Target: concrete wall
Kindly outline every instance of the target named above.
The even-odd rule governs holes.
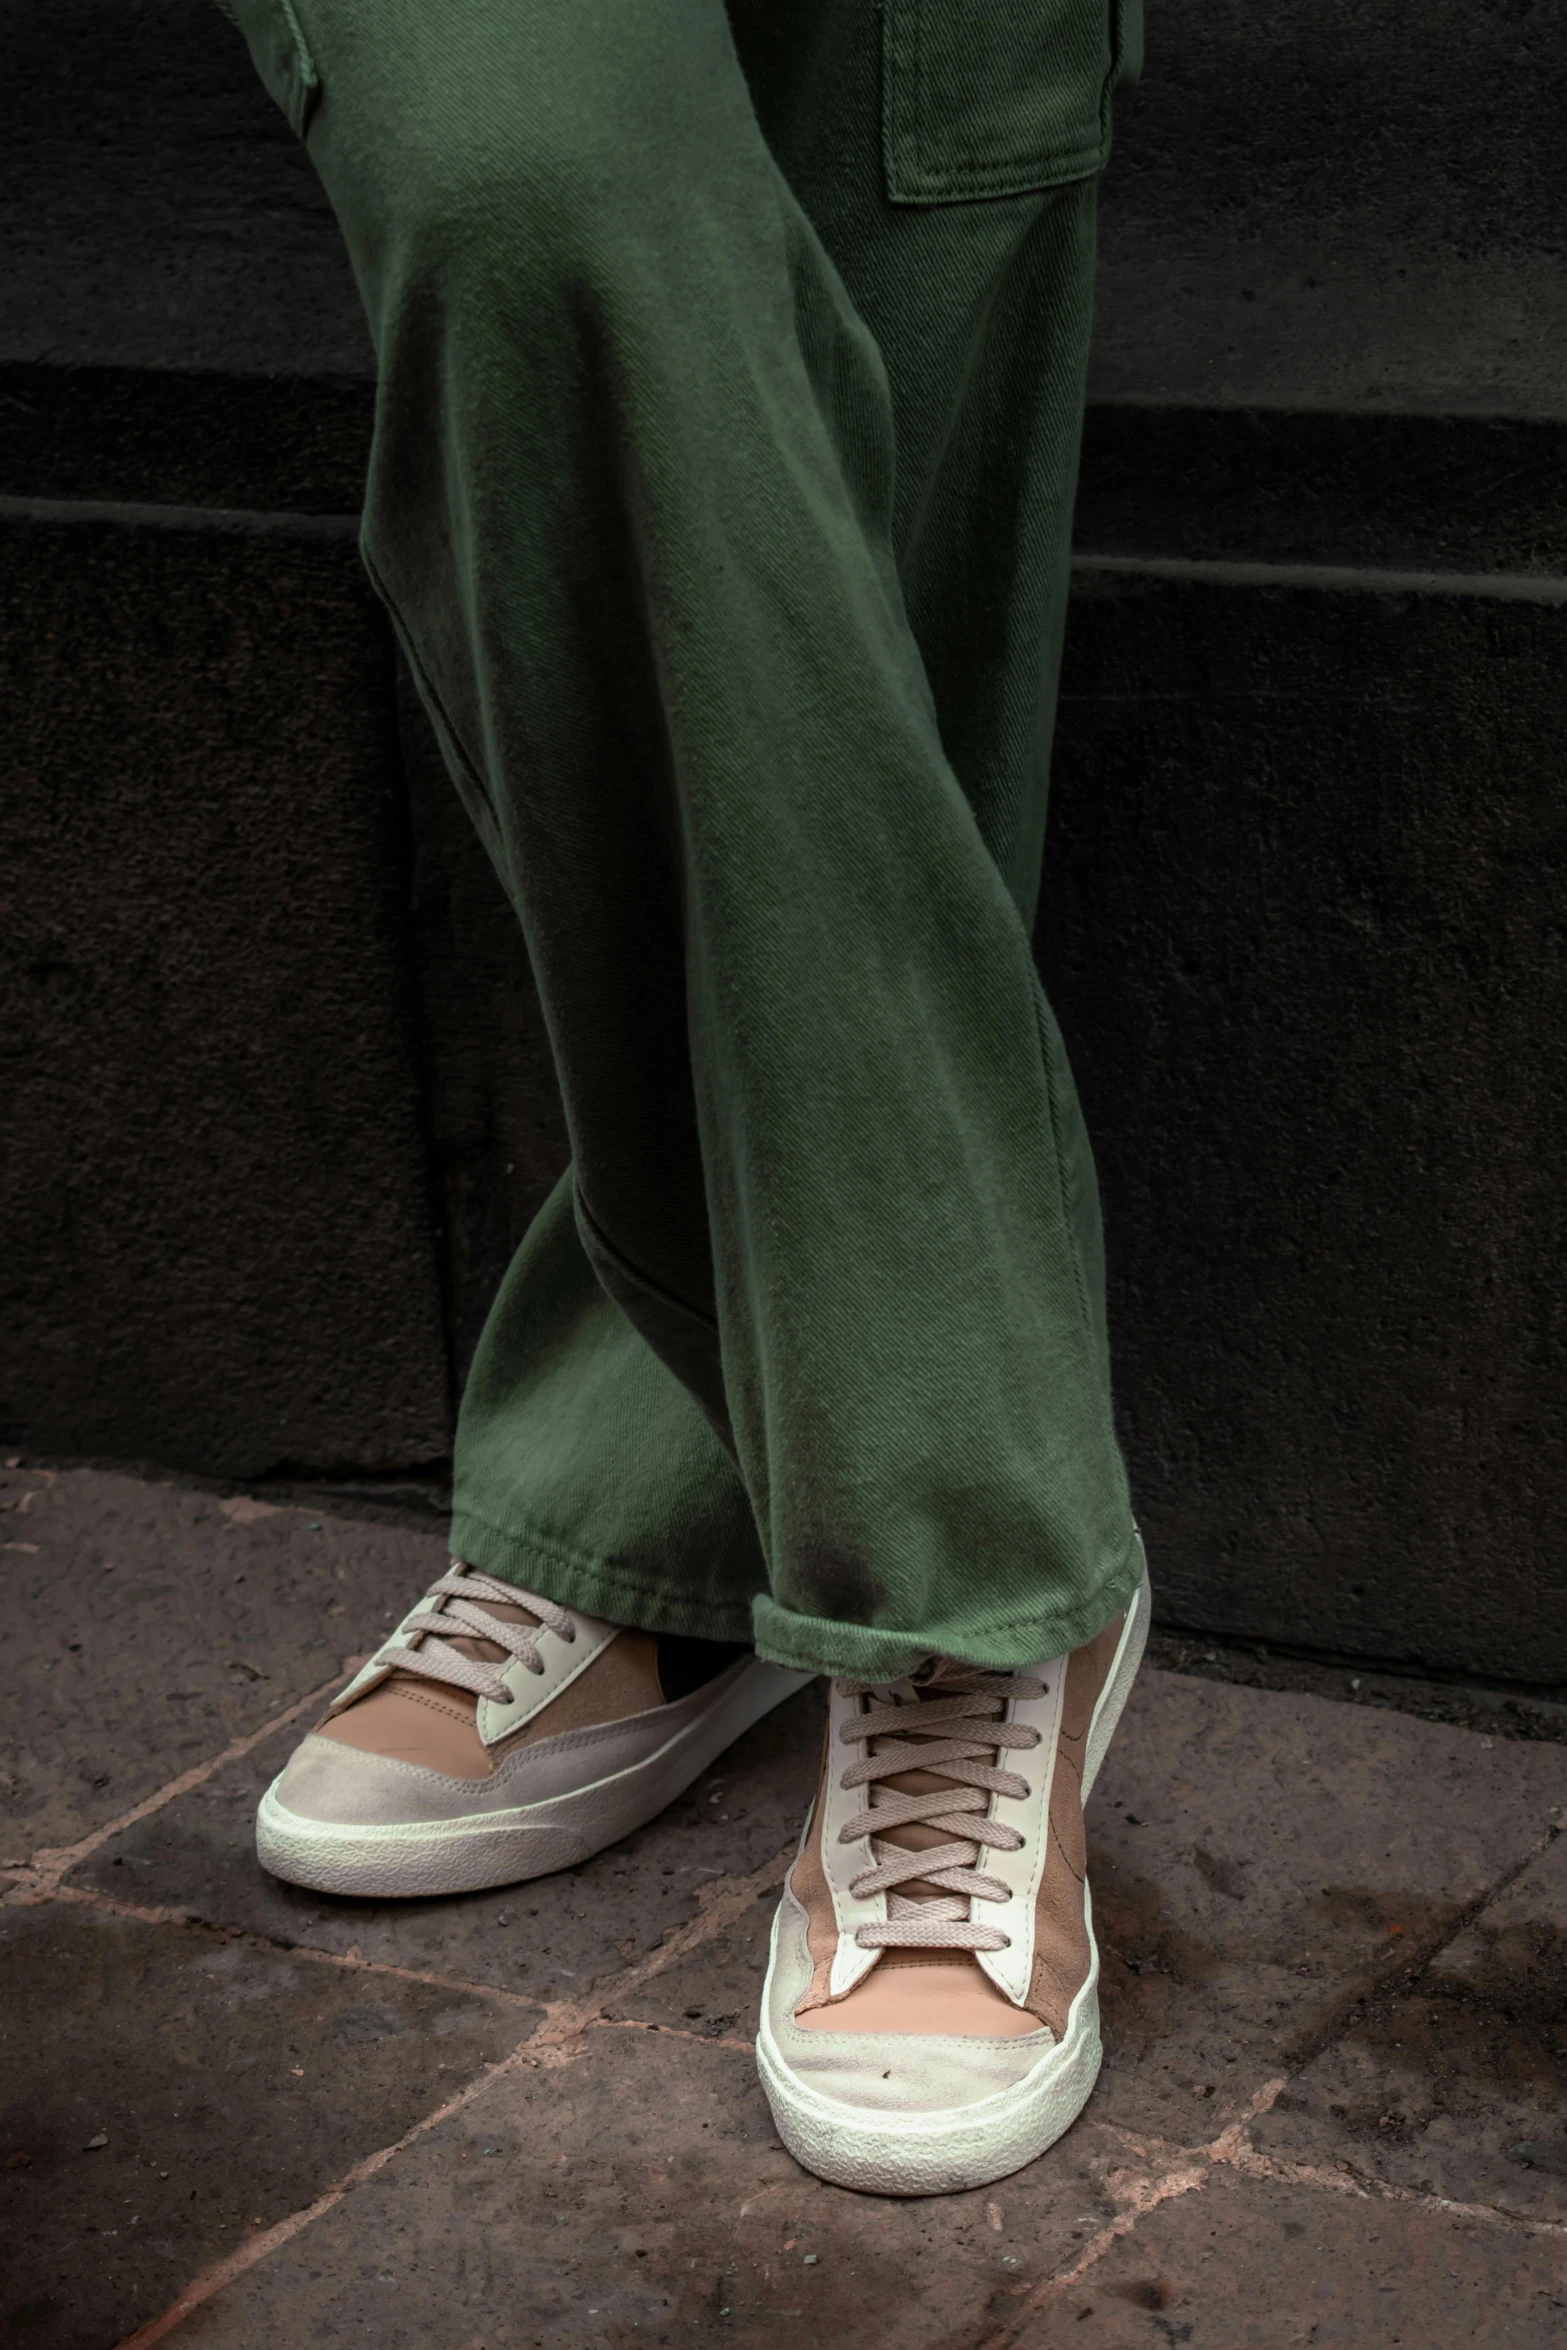
[[[7,778],[0,927],[7,1079],[0,1117],[0,1427],[22,1443],[254,1473],[285,1462],[342,1466],[427,1461],[446,1451],[448,1385],[412,1023],[403,799],[398,775],[391,663],[348,526],[256,526],[248,516],[46,507],[0,520],[0,603],[12,677],[3,729]]]
[[[1261,1638],[1531,1679],[1567,1677],[1567,1574],[1553,1530],[1566,1505],[1561,736],[1567,698],[1567,312],[1560,255],[1567,18],[1530,0],[1370,12],[1333,0],[1257,13],[1219,0],[1151,0],[1148,78],[1124,103],[1106,199],[1102,293],[1039,955],[1074,1053],[1102,1161],[1121,1416],[1167,1619]],[[0,330],[0,546],[10,683],[0,715],[0,1026],[7,1071],[0,1204],[0,1433],[40,1447],[153,1458],[223,1474],[418,1467],[445,1453],[453,1394],[499,1271],[564,1153],[553,1081],[517,936],[357,571],[351,539],[374,387],[357,295],[310,167],[209,0],[19,0],[10,13]]]
[[[1231,405],[1254,403],[1561,417],[1567,377],[1567,18],[1557,0],[1288,0],[1150,0],[1144,82],[1123,96],[1106,202],[1095,395]],[[12,0],[7,11],[0,356],[72,363],[369,373],[372,361],[349,270],[306,156],[253,77],[241,39],[207,0]]]
[[[1097,392],[1182,401],[1561,416],[1567,378],[1567,15],[1554,0],[1284,0],[1149,0],[1145,80],[1125,103],[1107,195]]]

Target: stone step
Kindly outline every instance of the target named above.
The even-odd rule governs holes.
[[[1091,400],[1086,417],[1075,538],[1084,551],[1479,572],[1567,570],[1567,419],[1179,404],[1132,398]],[[0,361],[0,495],[340,515],[358,512],[373,426],[373,383],[363,376],[283,374]]]

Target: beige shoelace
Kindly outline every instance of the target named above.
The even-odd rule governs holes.
[[[1041,1742],[1038,1730],[1002,1718],[1009,1699],[1041,1696],[1045,1685],[1030,1676],[941,1662],[895,1683],[853,1682],[841,1685],[873,1702],[841,1727],[841,1739],[865,1747],[863,1755],[842,1774],[842,1787],[871,1786],[868,1807],[843,1824],[843,1842],[869,1835],[875,1865],[851,1882],[856,1898],[887,1893],[887,1922],[858,1927],[855,1939],[861,1947],[1002,1949],[1011,1939],[1001,1928],[977,1921],[972,1904],[1010,1900],[1011,1887],[978,1867],[983,1848],[1017,1851],[1026,1840],[1017,1830],[988,1816],[991,1795],[1027,1796],[1029,1782],[996,1760],[1003,1749],[1030,1748]],[[889,1830],[914,1824],[948,1834],[953,1840],[921,1850],[884,1841]],[[878,1787],[877,1783],[914,1770],[944,1780],[947,1786],[919,1794]],[[915,1882],[940,1889],[935,1897],[913,1897],[897,1889]]]
[[[545,1626],[569,1643],[576,1641],[577,1628],[569,1612],[552,1601],[482,1573],[453,1556],[449,1571],[427,1591],[420,1613],[408,1617],[398,1629],[404,1635],[423,1635],[416,1648],[387,1647],[374,1660],[403,1672],[455,1685],[498,1704],[509,1704],[512,1694],[495,1665],[466,1655],[448,1645],[454,1638],[477,1638],[501,1648],[536,1675],[546,1670],[537,1642],[538,1631]],[[533,1626],[499,1617],[473,1603],[482,1599],[525,1609],[539,1620]]]

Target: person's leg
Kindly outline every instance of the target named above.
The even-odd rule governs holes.
[[[1081,2111],[1098,2069],[1097,1957],[1087,1879],[1084,1804],[1135,1677],[1150,1618],[1146,1577],[1125,1606],[1066,1654],[1037,1654],[1022,1671],[991,1674],[939,1656],[899,1683],[835,1676],[815,1801],[777,1913],[758,2038],[758,2062],[778,2130],[802,2163],[833,2181],[882,2193],[968,2189],[1004,2175],[1048,2147]],[[982,323],[944,305],[954,257],[995,232],[992,206],[924,211],[906,243],[905,217],[879,202],[874,170],[846,176],[831,111],[763,112],[772,148],[821,229],[886,359],[900,450],[894,538],[907,604],[936,700],[943,743],[1023,917],[1031,918],[1037,891],[1080,420],[1097,188],[1091,179],[1052,192],[995,277]],[[1092,1160],[1063,1070],[1061,1096],[1071,1107],[1063,1148],[1080,1208],[1079,1254],[1105,1380],[1103,1283]],[[923,82],[937,157],[952,154],[952,124]],[[956,336],[963,356],[932,397],[932,358]],[[889,40],[919,18],[918,0],[890,0]]]
[[[508,1276],[468,1383],[458,1437],[454,1545],[481,1565],[623,1621],[742,1639],[754,1604],[762,1651],[809,1665],[868,1660],[845,1626],[993,1658],[1092,1629],[1135,1580],[1126,1507],[1107,1422],[1094,1180],[1063,1059],[1028,959],[1092,276],[1094,183],[912,211],[886,200],[876,12],[795,6],[738,17],[751,97],[833,255],[829,262],[763,154],[760,223],[747,171],[645,219],[668,284],[605,279],[603,331],[645,362],[631,390],[675,412],[634,555],[651,626],[615,604],[627,558],[607,522],[598,612],[573,610],[577,664],[600,678],[614,657],[581,642],[590,625],[626,647],[620,694],[656,675],[687,731],[637,753],[609,690],[584,718],[566,681],[508,648],[448,689],[475,705],[468,732],[504,736],[512,701],[571,704],[592,772],[529,773],[546,806],[505,819],[561,850],[563,811],[587,853],[530,882],[528,841],[499,853],[541,954],[578,1158]],[[528,492],[496,467],[470,485],[460,441],[447,460],[472,517]],[[769,317],[765,341],[725,318],[702,237],[737,240],[749,263],[717,274],[731,309]],[[454,532],[395,505],[389,426],[380,528],[447,546]],[[494,300],[480,323],[514,371],[540,359]],[[419,376],[386,396],[411,436],[439,409]],[[798,582],[801,549],[829,575],[818,597]],[[886,583],[891,549],[918,644]],[[497,544],[496,569],[550,552]]]

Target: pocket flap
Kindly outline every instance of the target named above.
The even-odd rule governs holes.
[[[1090,176],[1108,161],[1113,89],[1136,76],[1142,58],[1141,0],[884,0],[883,146],[888,196],[895,202],[923,203],[1028,192]]]

